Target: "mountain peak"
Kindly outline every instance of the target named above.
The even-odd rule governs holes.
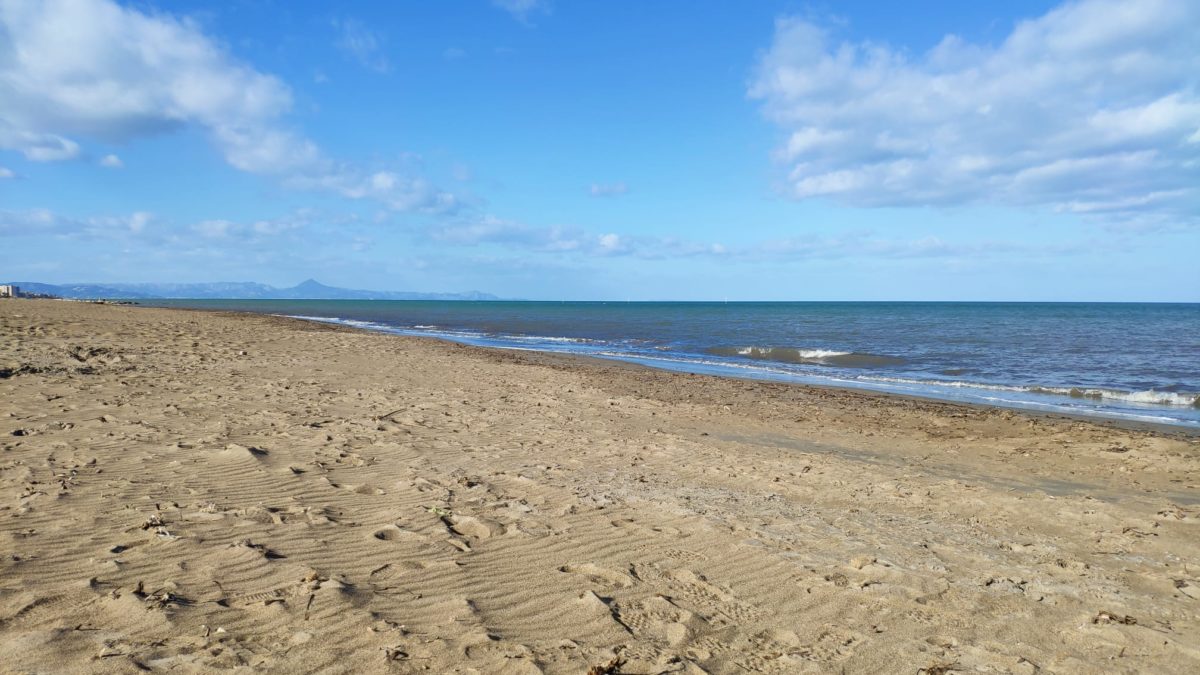
[[[311,278],[309,278],[293,287],[296,289],[326,289],[331,288]]]

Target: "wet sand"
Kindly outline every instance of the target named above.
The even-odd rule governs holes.
[[[865,393],[687,375],[586,359],[490,350],[268,317],[13,299],[0,308],[0,672],[205,671],[221,668],[337,672],[777,672],[1199,672],[1200,664],[1200,441],[1193,435]]]

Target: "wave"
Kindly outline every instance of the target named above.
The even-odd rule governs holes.
[[[417,324],[409,326],[398,326],[369,321],[335,317],[326,317],[302,315],[281,315],[276,316],[347,326],[398,334],[440,337],[451,339],[494,340],[498,341],[541,344],[603,344],[603,341],[586,338],[546,336],[512,334],[496,334],[468,329],[455,329],[425,324]]]
[[[331,317],[310,316],[306,315],[275,314],[274,316],[346,326],[373,330],[386,331],[391,330],[389,326],[369,321]]]
[[[586,338],[566,337],[538,336],[522,335],[506,335],[496,336],[501,339],[521,342],[544,343],[579,344],[605,344],[604,341]]]
[[[1033,394],[1095,400],[1108,400],[1147,405],[1200,408],[1200,392],[1175,392],[1155,390],[1131,391],[1086,387],[1072,387],[1004,385],[966,381],[948,380],[926,380],[909,378],[866,377],[870,380],[889,383],[938,386]]]
[[[1195,407],[1200,409],[1200,393],[1184,392],[1173,392],[1153,390],[1137,391],[1124,391],[1094,388],[1085,388],[1031,387],[1027,389],[1032,393],[1046,393],[1056,395],[1064,395],[1073,398],[1080,398],[1101,400],[1110,399],[1142,404],[1170,406]]]
[[[738,357],[759,360],[787,363],[820,365],[850,368],[871,368],[893,366],[903,364],[905,360],[897,357],[865,353],[788,347],[767,347],[750,346],[746,347],[713,347],[704,351],[709,354],[715,356]]]

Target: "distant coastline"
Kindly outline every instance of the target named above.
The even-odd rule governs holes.
[[[310,279],[294,286],[281,288],[254,282],[218,282],[181,284],[159,283],[115,283],[105,284],[93,283],[51,284],[27,281],[4,282],[21,288],[24,294],[56,297],[70,299],[120,299],[124,300],[157,299],[256,299],[397,300],[490,301],[502,299],[492,294],[478,291],[435,293],[400,291],[381,291],[332,287]]]

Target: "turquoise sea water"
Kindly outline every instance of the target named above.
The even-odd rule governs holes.
[[[401,334],[431,336],[480,346],[573,353],[629,361],[672,370],[781,381],[834,385],[992,405],[1200,427],[1200,304],[799,302],[785,303],[336,301],[332,300],[176,300],[152,302],[157,305],[245,311],[300,317]]]

